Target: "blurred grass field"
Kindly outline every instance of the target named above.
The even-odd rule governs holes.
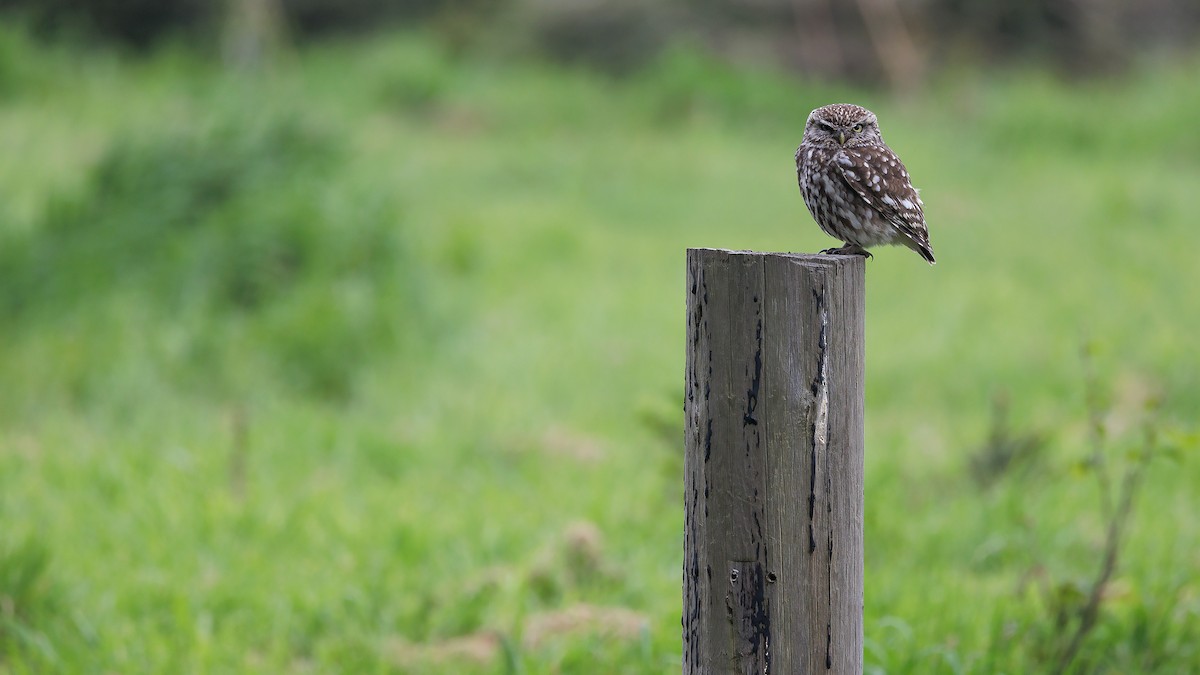
[[[0,558],[0,672],[670,673],[679,671],[684,248],[692,246],[811,251],[833,245],[812,223],[796,189],[792,156],[809,109],[841,99],[870,106],[922,190],[939,265],[931,268],[904,249],[881,250],[868,265],[866,661],[874,673],[1054,673],[1048,653],[1066,631],[1055,622],[1098,568],[1105,528],[1089,454],[1085,346],[1097,375],[1115,469],[1130,461],[1148,400],[1163,400],[1153,428],[1168,454],[1151,463],[1101,616],[1072,672],[1173,673],[1200,670],[1200,476],[1194,415],[1200,407],[1200,271],[1191,260],[1200,243],[1193,198],[1200,179],[1200,61],[1143,64],[1115,81],[1069,84],[1033,71],[951,74],[907,100],[720,65],[682,48],[626,80],[541,65],[453,56],[422,36],[401,35],[301,50],[260,73],[233,73],[185,49],[163,49],[147,59],[36,44],[11,26],[0,30]],[[992,419],[996,399],[1010,401],[1006,434],[1032,448],[1021,467],[972,476],[997,448]]]

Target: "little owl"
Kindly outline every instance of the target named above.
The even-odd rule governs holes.
[[[922,202],[902,162],[883,141],[875,114],[860,106],[849,104],[832,104],[814,110],[808,117],[802,142],[795,154],[798,182],[806,205],[819,226],[827,234],[845,242],[841,248],[827,250],[822,253],[870,255],[866,249],[872,246],[901,244],[915,251],[932,265],[935,261],[923,215]]]

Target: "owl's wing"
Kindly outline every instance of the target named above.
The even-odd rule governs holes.
[[[923,213],[923,205],[917,191],[910,183],[908,172],[899,158],[886,147],[847,148],[837,154],[836,160],[844,180],[854,192],[879,213],[913,244],[913,248],[932,264],[933,257]]]

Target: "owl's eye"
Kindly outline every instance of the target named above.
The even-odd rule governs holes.
[[[863,129],[863,125],[861,124],[856,124],[853,128],[853,132],[857,133],[861,132]]]

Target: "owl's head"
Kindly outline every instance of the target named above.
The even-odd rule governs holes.
[[[860,106],[852,104],[833,104],[812,110],[807,121],[803,139],[804,144],[826,147],[858,147],[878,145],[883,143],[875,114]]]

